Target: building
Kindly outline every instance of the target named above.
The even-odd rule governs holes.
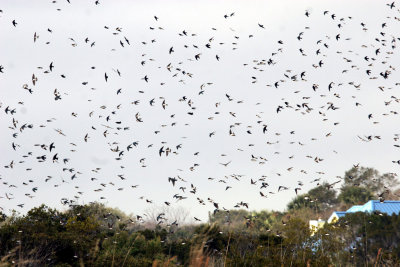
[[[323,227],[326,222],[326,221],[319,219],[317,220],[310,220],[309,222],[309,226],[311,231],[311,235],[313,235],[316,231],[317,233],[318,229],[323,228]]]
[[[332,223],[336,222],[339,218],[344,217],[346,213],[346,211],[334,211],[327,221],[328,223]]]
[[[338,218],[344,217],[348,213],[365,212],[369,213],[378,212],[385,213],[389,215],[397,214],[396,215],[400,214],[400,201],[390,200],[382,202],[378,200],[371,200],[363,205],[356,205],[352,207],[345,211],[334,211],[327,221],[321,220],[322,219],[316,220],[310,220],[309,225],[313,234],[319,229],[323,227],[325,223],[334,223],[340,219]]]
[[[387,201],[382,202],[378,200],[371,200],[369,201],[363,205],[356,205],[350,208],[346,211],[334,211],[327,221],[329,223],[334,223],[340,218],[346,215],[346,213],[366,212],[369,213],[378,212],[385,213],[389,215],[391,215],[396,214],[396,215],[400,214],[400,201],[389,200]]]

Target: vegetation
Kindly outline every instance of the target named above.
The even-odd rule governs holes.
[[[354,175],[352,179],[345,179],[338,195],[329,184],[322,183],[303,195],[299,195],[289,203],[286,212],[234,210],[228,212],[220,211],[209,215],[209,222],[201,224],[163,224],[146,223],[119,210],[106,207],[98,202],[80,206],[71,206],[67,211],[61,212],[43,205],[32,209],[24,216],[0,213],[0,266],[180,266],[396,266],[400,264],[400,215],[354,213],[347,215],[334,224],[328,224],[314,233],[309,230],[308,219],[320,217],[326,219],[330,211],[369,200],[372,196],[384,193],[391,196],[396,196],[397,192],[386,192],[387,184],[398,185],[394,176],[385,174],[381,175],[372,169],[362,168],[356,172],[352,169],[345,175]],[[369,183],[369,179],[377,179],[378,184]],[[362,184],[358,177],[363,177]],[[361,183],[357,187],[354,183]]]

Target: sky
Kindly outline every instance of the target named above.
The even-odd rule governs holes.
[[[342,179],[345,171],[356,165],[376,168],[382,173],[397,173],[399,166],[398,130],[398,75],[399,10],[385,1],[319,1],[98,1],[12,1],[0,1],[0,66],[0,150],[0,207],[7,214],[13,210],[22,213],[43,203],[51,207],[64,209],[60,199],[74,200],[78,205],[98,201],[132,214],[142,214],[153,207],[163,207],[167,201],[174,207],[181,207],[204,221],[217,202],[219,209],[231,209],[239,203],[247,203],[250,210],[283,210],[296,195],[294,188],[301,188],[300,194],[325,181],[332,183]],[[159,154],[161,147],[171,152]],[[177,179],[174,186],[168,178]],[[37,78],[34,86],[31,75]],[[288,188],[278,192],[279,186]],[[59,160],[52,161],[56,153]],[[269,185],[260,189],[263,182]]]

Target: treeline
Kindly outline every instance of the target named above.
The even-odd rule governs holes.
[[[377,199],[381,201],[388,200],[396,200],[400,199],[400,190],[396,188],[399,184],[397,178],[397,174],[391,173],[380,174],[376,169],[356,166],[345,172],[344,177],[338,177],[337,181],[332,183],[323,182],[304,194],[299,195],[290,202],[287,206],[288,213],[307,218],[311,215],[316,215],[321,218],[327,219],[333,211],[344,211],[354,205],[364,204],[370,200]],[[342,187],[337,191],[333,187],[340,182]]]
[[[141,218],[128,216],[118,209],[109,208],[99,203],[77,206],[72,206],[66,211],[61,212],[43,205],[32,209],[25,216],[0,214],[0,266],[330,266],[393,266],[400,265],[400,216],[377,213],[373,214],[355,213],[347,215],[334,224],[328,225],[314,233],[309,229],[308,220],[319,217],[326,219],[331,210],[355,204],[362,204],[373,198],[396,197],[397,192],[390,192],[388,185],[394,188],[397,184],[396,176],[389,174],[380,175],[376,170],[359,167],[346,172],[342,186],[337,193],[330,184],[322,183],[303,195],[299,195],[289,203],[286,212],[263,211],[255,212],[240,210],[222,211],[210,214],[208,223],[182,225],[174,222],[159,224],[145,224]]]
[[[297,218],[307,222],[313,219],[318,219],[327,220],[334,211],[345,211],[354,205],[364,204],[370,200],[377,199],[381,201],[388,200],[396,200],[400,199],[400,190],[396,188],[399,184],[396,174],[390,173],[381,174],[373,168],[358,167],[354,167],[344,173],[344,177],[337,177],[337,180],[331,183],[323,182],[319,179],[314,180],[315,187],[302,195],[298,189],[299,194],[287,204],[287,208],[285,212],[269,211],[266,210],[250,212],[246,210],[233,210],[229,212],[221,212],[209,214],[209,222],[225,226],[229,225],[232,229],[240,227],[249,229],[251,231],[258,231],[262,230],[276,232],[281,230],[283,223],[291,218]],[[340,181],[340,187],[337,191],[335,188],[339,185]],[[300,180],[298,186],[303,186]]]

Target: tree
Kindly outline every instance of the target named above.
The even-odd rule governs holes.
[[[343,229],[339,234],[342,238],[344,245],[340,252],[342,254],[341,259],[343,265],[352,261],[352,265],[357,266],[370,266],[374,265],[381,266],[398,266],[400,257],[400,248],[398,245],[400,241],[400,216],[377,213],[367,213],[359,212],[357,213],[349,213],[343,217],[334,225],[336,229]],[[345,256],[347,250],[349,256]]]
[[[336,196],[336,191],[330,188],[329,184],[325,181],[323,184],[316,187],[308,191],[308,193],[297,196],[292,201],[288,203],[287,207],[289,211],[292,211],[306,208],[315,210],[316,213],[323,212],[331,208],[338,203]]]
[[[369,189],[364,187],[350,186],[345,186],[341,188],[341,192],[338,197],[338,199],[342,202],[346,204],[354,205],[363,204],[367,202],[372,199],[373,199],[373,194]]]
[[[381,175],[377,170],[373,168],[363,167],[354,167],[349,170],[345,172],[344,181],[343,187],[352,186],[367,188],[374,194],[380,194],[388,188],[393,189],[398,185],[399,185],[399,181],[396,179],[396,175],[392,173],[386,173]]]
[[[4,214],[1,210],[0,213],[0,223],[5,221],[7,218],[6,214]]]
[[[84,218],[91,217],[98,222],[99,222],[101,227],[108,229],[112,228],[117,229],[122,227],[122,228],[126,226],[128,222],[135,220],[133,219],[129,221],[129,217],[122,211],[117,208],[113,208],[107,207],[101,203],[94,202],[89,204],[83,205],[75,205],[71,206],[69,210],[66,211],[66,215],[70,217],[77,216],[80,218]]]
[[[174,223],[174,225],[181,225],[189,223],[190,211],[183,207],[179,206],[177,207],[153,205],[149,207],[144,211],[145,217],[146,225],[151,228],[157,225],[164,225]]]
[[[245,218],[249,216],[250,212],[246,210],[242,209],[236,209],[227,211],[221,211],[213,213],[209,213],[209,221],[210,223],[214,223],[219,225],[222,226],[226,225],[234,228],[241,227],[245,226],[246,222]]]
[[[310,237],[311,233],[310,229],[307,223],[302,220],[298,218],[291,218],[282,228],[282,234],[284,235],[282,257],[281,255],[282,265],[289,266],[294,266],[306,265],[307,259],[311,258],[312,256]]]
[[[362,204],[370,200],[379,198],[382,199],[388,198],[393,199],[397,199],[398,197],[390,191],[394,191],[399,182],[396,178],[396,175],[392,173],[385,173],[381,175],[376,169],[364,167],[354,167],[344,173],[344,182],[340,190],[338,198],[341,202],[347,205]]]

